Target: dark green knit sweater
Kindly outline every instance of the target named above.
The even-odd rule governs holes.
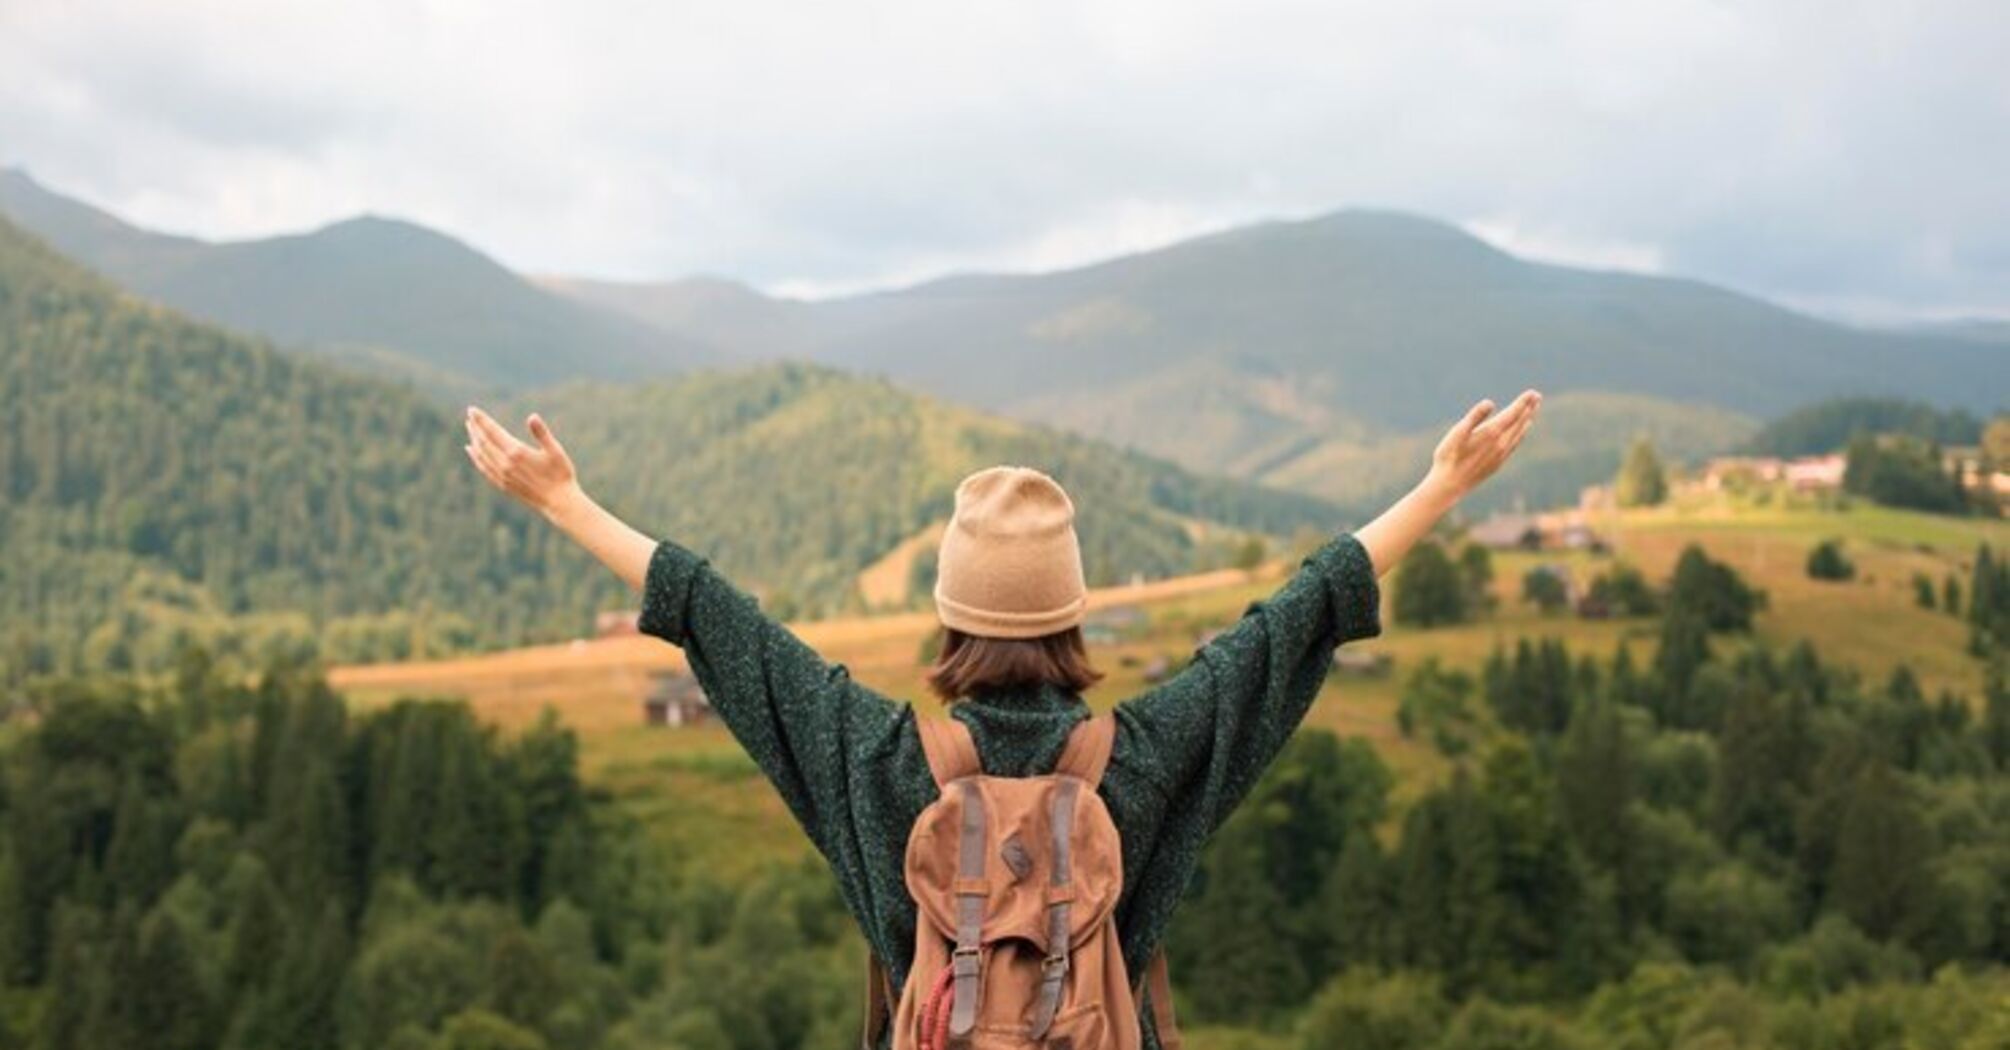
[[[658,546],[648,571],[640,623],[642,631],[682,647],[718,715],[776,787],[838,878],[843,898],[898,986],[912,962],[917,912],[903,882],[904,843],[921,810],[938,796],[917,733],[914,710],[854,682],[843,667],[826,662],[690,551],[668,541]],[[1300,722],[1319,690],[1336,644],[1379,634],[1379,591],[1368,555],[1353,535],[1341,535],[1316,552],[1279,591],[1197,652],[1193,664],[1162,684],[1118,705],[1113,756],[1100,790],[1122,839],[1123,888],[1116,915],[1126,964],[1137,975],[1158,944],[1207,840],[1243,798]],[[1072,726],[1089,712],[1076,694],[1043,687],[983,692],[954,707],[952,714],[971,729],[987,774],[1030,775],[1050,771]]]

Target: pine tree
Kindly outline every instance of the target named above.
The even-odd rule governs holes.
[[[1655,670],[1666,688],[1669,702],[1677,702],[1686,696],[1693,684],[1698,670],[1708,661],[1710,654],[1707,625],[1700,615],[1685,608],[1671,608],[1663,623],[1660,642],[1655,658]],[[1673,716],[1673,709],[1663,709],[1659,719],[1663,725],[1682,725]]]
[[[93,1050],[150,1050],[152,1034],[144,1028],[137,1001],[130,993],[132,985],[140,976],[139,920],[137,910],[129,903],[123,903],[112,913],[100,943],[97,978],[93,981],[82,1042]]]
[[[1321,905],[1315,913],[1322,923],[1326,949],[1321,958],[1318,973],[1322,976],[1353,967],[1384,967],[1397,963],[1391,919],[1395,908],[1395,891],[1390,881],[1389,862],[1374,835],[1368,834],[1350,838],[1321,893]]]
[[[350,959],[347,932],[340,905],[329,900],[314,921],[305,923],[302,933],[289,939],[273,970],[269,984],[253,998],[233,1028],[228,1045],[234,1050],[285,1047],[289,1050],[336,1050],[338,1029],[336,1001]]]
[[[1991,667],[1985,686],[1985,711],[1980,729],[1983,746],[2000,772],[2010,774],[2010,683],[2006,683],[2003,663],[1997,663]]]
[[[273,800],[273,816],[265,823],[265,853],[279,887],[291,900],[346,900],[351,891],[349,822],[346,803],[330,763],[324,759],[309,759],[282,780]]]
[[[1465,589],[1465,608],[1475,612],[1491,609],[1496,603],[1491,589],[1494,577],[1491,553],[1483,544],[1467,543],[1462,548],[1459,555],[1459,570]]]
[[[1586,857],[1608,872],[1625,870],[1631,851],[1632,826],[1629,816],[1634,797],[1634,758],[1620,714],[1604,701],[1593,697],[1579,705],[1558,745],[1555,758],[1555,779],[1562,816]]]
[[[1627,451],[1615,483],[1615,499],[1621,507],[1657,506],[1665,502],[1668,495],[1668,486],[1664,467],[1650,440],[1643,435],[1635,439]]]
[[[1310,991],[1310,982],[1294,943],[1299,931],[1292,929],[1291,910],[1269,876],[1255,826],[1231,821],[1216,838],[1199,879],[1200,893],[1185,903],[1183,924],[1175,930],[1171,947],[1173,964],[1183,970],[1205,969],[1214,979],[1187,987],[1195,1014],[1213,1020],[1247,1022],[1298,1002]]]
[[[152,800],[136,775],[127,776],[113,823],[113,833],[105,855],[105,879],[116,900],[132,903],[141,908],[149,907],[175,878],[174,844],[179,834],[178,823],[166,803]]]
[[[1902,781],[1882,762],[1871,762],[1857,774],[1841,817],[1829,882],[1834,902],[1859,928],[1879,939],[1903,939],[1918,932],[1929,908],[1932,832]]]
[[[1796,699],[1780,699],[1763,691],[1754,691],[1730,706],[1718,737],[1720,755],[1712,791],[1712,826],[1719,839],[1733,849],[1747,836],[1774,853],[1784,853],[1793,847],[1795,814],[1800,802],[1798,789],[1805,775],[1807,732],[1804,715],[1795,710]]]
[[[1968,592],[1968,618],[1971,628],[1971,649],[1976,655],[1985,657],[2002,652],[2010,652],[2010,560],[2000,560],[1993,554],[1989,545],[1985,543],[1977,551]]]
[[[1400,848],[1392,864],[1396,889],[1396,932],[1404,965],[1443,973],[1449,989],[1459,994],[1482,984],[1498,967],[1510,964],[1500,944],[1506,909],[1497,891],[1500,861],[1488,812],[1469,775],[1461,768],[1449,785],[1414,805],[1405,821]]]
[[[142,923],[138,957],[131,984],[124,987],[121,993],[131,998],[130,1009],[138,1031],[145,1034],[145,1045],[152,1050],[206,1050],[214,1045],[216,1036],[207,992],[199,978],[195,960],[175,919],[158,911]]]
[[[93,1050],[87,1039],[100,984],[105,978],[98,940],[102,932],[101,916],[91,910],[66,902],[57,907],[51,926],[53,931],[47,971],[48,1004],[39,1024],[36,1050]]]
[[[524,828],[529,848],[520,895],[529,914],[537,914],[547,902],[565,892],[566,887],[552,878],[551,851],[562,827],[585,812],[584,794],[577,774],[578,740],[571,731],[563,727],[554,709],[546,708],[535,725],[519,738],[510,757],[513,779],[523,799]]]
[[[235,900],[234,911],[227,930],[228,954],[225,961],[224,982],[228,999],[234,1001],[265,983],[290,938],[288,918],[284,903],[264,864],[252,856],[242,855],[234,865],[227,879],[228,892]]]

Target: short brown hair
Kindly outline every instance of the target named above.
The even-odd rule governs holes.
[[[1104,677],[1091,664],[1079,626],[1031,639],[1005,639],[976,636],[945,626],[939,653],[925,676],[931,689],[945,702],[963,698],[985,688],[1051,684],[1079,694]]]

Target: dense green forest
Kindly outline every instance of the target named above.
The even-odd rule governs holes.
[[[1403,687],[1403,727],[1445,753],[1453,772],[1398,809],[1394,776],[1367,741],[1301,731],[1212,845],[1170,936],[1182,1005],[1197,1042],[1277,1050],[1714,1050],[1744,1047],[1993,1050],[2010,1038],[2010,698],[1995,637],[1979,650],[1994,668],[1982,697],[1925,696],[1908,671],[1869,683],[1803,645],[1777,652],[1744,634],[1761,597],[1721,564],[1692,551],[1641,627],[1655,642],[1596,654],[1533,638],[1499,649],[1478,675],[1423,663]],[[246,686],[189,649],[166,680],[43,681],[28,693],[39,716],[0,740],[0,1045],[100,1050],[283,1046],[300,1050],[785,1049],[851,1040],[861,946],[825,872],[809,863],[729,882],[696,857],[663,855],[620,806],[581,785],[575,739],[549,719],[510,739],[478,725],[462,705],[407,701],[363,715],[348,711],[311,673],[280,665]],[[1990,618],[2000,620],[2006,600],[1993,556],[1985,558]],[[751,768],[723,762],[705,775],[740,779]]]
[[[0,633],[0,678],[80,668],[163,667],[182,644],[197,640],[226,660],[253,667],[273,655],[392,659],[574,635],[587,629],[594,611],[630,601],[617,585],[538,522],[486,489],[462,457],[458,419],[415,393],[231,335],[126,296],[15,230],[0,224]],[[1195,523],[1284,535],[1306,526],[1333,527],[1340,512],[1314,499],[1205,478],[1100,444],[951,409],[876,382],[798,366],[776,366],[632,388],[576,386],[537,400],[554,416],[597,493],[647,529],[679,537],[790,615],[856,608],[855,573],[948,510],[955,480],[974,468],[1005,460],[1050,468],[1082,499],[1088,570],[1098,582],[1187,571],[1226,557],[1227,546],[1196,534]]]
[[[833,1024],[850,1025],[856,963],[835,893],[819,873],[793,867],[733,888],[666,869],[631,822],[580,785],[574,739],[549,720],[508,741],[477,725],[465,705],[407,702],[358,718],[314,676],[277,666],[250,687],[217,676],[205,655],[186,651],[171,683],[141,689],[116,679],[44,685],[35,694],[47,717],[5,741],[0,869],[0,1046],[61,1050],[452,1050],[837,1045]]]
[[[1744,636],[1759,595],[1692,547],[1664,596],[1658,639],[1644,658],[1625,643],[1611,655],[1568,651],[1559,640],[1523,639],[1497,651],[1477,676],[1426,663],[1405,684],[1401,724],[1456,763],[1450,780],[1393,816],[1391,774],[1367,742],[1303,733],[1216,842],[1173,936],[1192,1016],[1269,1032],[1276,1046],[1407,1048],[1998,1047],[2010,1044],[2010,695],[2000,640],[1977,647],[1993,668],[1984,697],[1925,696],[1907,670],[1869,684],[1803,645],[1779,653]],[[1977,572],[2003,584],[1985,547]]]
[[[1970,446],[1980,442],[1984,422],[1960,407],[1944,411],[1926,403],[1899,398],[1853,397],[1821,401],[1793,411],[1767,422],[1745,445],[1750,452],[1783,456],[1828,454],[1844,447],[1860,434],[1900,434],[1943,445]]]

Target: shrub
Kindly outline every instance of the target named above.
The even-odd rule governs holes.
[[[1810,579],[1833,581],[1849,580],[1855,576],[1855,566],[1842,552],[1839,540],[1829,539],[1820,542],[1811,550],[1806,563],[1806,574]]]

